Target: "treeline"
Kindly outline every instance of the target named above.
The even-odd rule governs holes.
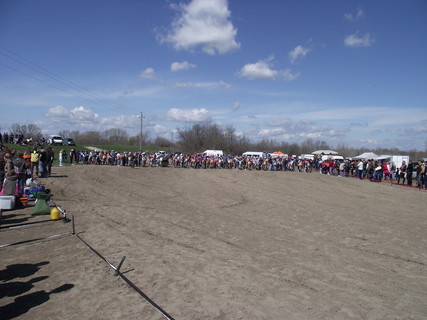
[[[333,147],[326,142],[321,140],[316,140],[308,138],[300,143],[291,143],[284,141],[279,142],[271,139],[264,139],[258,142],[252,142],[247,137],[237,134],[233,126],[227,126],[224,128],[216,124],[209,122],[197,122],[178,129],[173,140],[162,137],[150,138],[148,132],[143,133],[142,135],[130,136],[126,130],[119,128],[114,128],[101,131],[89,131],[81,132],[77,130],[62,130],[57,133],[64,138],[71,138],[75,140],[78,145],[109,145],[156,146],[170,152],[178,151],[188,153],[195,153],[210,149],[222,150],[227,154],[241,154],[246,151],[263,151],[268,152],[281,151],[290,155],[297,155],[310,153],[315,150],[326,149],[332,149],[336,151],[341,155],[348,157],[354,156],[369,151],[379,154],[408,155],[412,159],[416,160],[427,157],[427,150],[424,152],[416,150],[404,151],[394,148],[389,149],[385,148],[370,149],[366,148],[358,148],[348,147],[343,143]],[[35,124],[24,125],[13,124],[10,129],[10,133],[17,134],[22,134],[26,138],[32,138],[35,142],[43,137],[42,130]]]
[[[209,149],[215,149],[222,150],[226,153],[235,154],[241,154],[247,151],[263,151],[268,152],[281,151],[290,155],[294,155],[309,154],[316,150],[334,150],[346,157],[352,157],[365,152],[373,152],[379,155],[389,154],[392,155],[408,155],[412,159],[417,160],[427,156],[427,149],[425,153],[417,150],[403,151],[397,148],[380,148],[374,149],[349,147],[343,143],[333,147],[326,142],[321,140],[316,140],[308,138],[300,143],[291,143],[284,141],[279,142],[271,139],[264,139],[256,143],[252,142],[244,136],[238,136],[232,126],[228,126],[223,129],[219,125],[210,123],[197,123],[182,129],[178,129],[178,141],[176,146],[181,147],[184,152],[200,152]]]

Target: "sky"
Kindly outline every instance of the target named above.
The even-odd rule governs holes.
[[[159,136],[177,141],[177,129],[184,129],[200,121],[208,121],[224,127],[232,126],[238,136],[244,136],[254,142],[265,139],[291,143],[300,143],[308,138],[327,142],[331,147],[342,145],[357,148],[398,148],[402,150],[427,150],[427,0],[368,0],[352,1],[326,0],[322,1],[304,0],[90,0],[0,0],[0,132],[6,132],[13,123],[38,125],[44,134],[56,134],[63,130],[102,131],[112,128],[124,129],[132,136],[139,134],[143,115],[142,129],[153,138]]]

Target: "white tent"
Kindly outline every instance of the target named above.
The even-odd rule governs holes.
[[[364,152],[366,153],[362,153],[362,154],[352,158],[353,159],[370,160],[376,160],[380,157],[378,155],[372,152]]]
[[[312,154],[315,155],[338,155],[338,152],[331,150],[316,150],[318,151],[313,151]]]

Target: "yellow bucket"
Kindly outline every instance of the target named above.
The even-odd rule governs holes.
[[[60,219],[60,211],[55,207],[51,209],[50,214],[51,220],[56,220]]]

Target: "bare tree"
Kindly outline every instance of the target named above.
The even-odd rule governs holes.
[[[171,141],[163,137],[159,137],[159,136],[154,139],[153,144],[160,147],[167,147],[171,146]]]
[[[40,140],[43,136],[42,132],[40,127],[39,127],[35,124],[28,124],[27,127],[27,138],[32,138],[34,142],[35,141]]]
[[[186,129],[178,129],[178,141],[182,148],[182,152],[188,152],[193,153],[202,151],[205,143],[205,131],[201,123],[197,123]]]
[[[70,131],[68,130],[60,130],[58,134],[63,138],[65,139],[70,137]]]
[[[70,138],[72,138],[75,142],[76,140],[76,144],[78,142],[81,135],[80,131],[76,130],[72,130],[71,132],[70,130],[69,137]]]
[[[27,129],[26,125],[20,125],[16,123],[13,123],[10,128],[10,132],[15,135],[25,135],[27,133]]]
[[[140,142],[140,134],[138,134],[138,135],[130,137],[128,140],[129,145],[135,146],[139,146]],[[144,146],[150,144],[151,142],[149,138],[149,134],[150,133],[146,132],[142,134],[142,138],[141,140],[142,146]]]
[[[120,145],[126,145],[128,142],[129,136],[126,130],[119,128],[111,128],[113,129],[108,129],[103,132],[103,135],[105,139],[107,144]]]
[[[233,148],[237,146],[237,138],[234,127],[230,125],[227,125],[224,131],[225,147],[226,148],[224,148],[227,153],[231,153],[231,150],[233,150]]]
[[[79,140],[79,144],[90,145],[102,144],[106,142],[100,132],[96,131],[87,131],[80,136]]]
[[[36,125],[35,124],[21,125],[14,123],[10,128],[10,132],[14,134],[15,135],[22,135],[26,138],[32,138],[33,140],[37,140],[42,138],[42,133],[40,128]]]
[[[184,129],[178,129],[178,143],[181,147],[184,152],[200,152],[207,149],[219,149],[228,151],[232,147],[227,144],[227,141],[230,141],[230,137],[226,138],[226,131],[223,131],[219,125],[207,122],[199,122],[194,124]],[[232,128],[228,128],[228,134],[233,133],[231,129]]]

